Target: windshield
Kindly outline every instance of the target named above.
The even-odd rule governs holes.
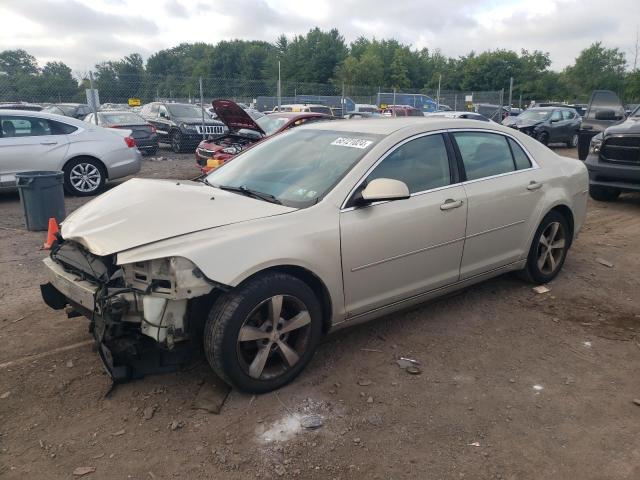
[[[242,187],[272,196],[284,205],[296,208],[305,208],[316,203],[333,188],[336,184],[380,139],[380,135],[362,133],[327,131],[311,129],[293,129],[247,150],[206,177],[207,182],[216,187]]]
[[[109,113],[107,114],[103,113],[99,114],[101,119],[105,124],[112,125],[142,125],[146,124],[146,121],[136,114],[127,112],[121,113]]]
[[[167,107],[171,115],[180,118],[194,118],[201,119],[203,109],[196,105],[172,104],[166,104]],[[205,111],[205,118],[209,118],[209,114]]]
[[[277,132],[289,119],[285,117],[276,117],[265,115],[255,120],[258,126],[269,136]]]
[[[640,118],[640,106],[638,106],[630,115],[630,117],[636,118]]]
[[[624,118],[625,114],[623,107],[618,96],[614,92],[606,90],[593,92],[589,106],[586,115],[588,119],[595,119],[596,115],[599,111],[609,110],[613,110],[616,116],[620,119]]]
[[[325,114],[332,115],[332,111],[329,107],[319,106],[311,106],[310,108],[309,106],[309,111],[316,113],[321,113]]]
[[[518,118],[523,120],[540,121],[544,121],[548,119],[551,115],[551,111],[545,110],[541,110],[529,109],[519,115]]]
[[[357,111],[360,112],[373,113],[377,113],[378,111],[378,109],[374,106],[359,106],[361,105],[357,106]]]

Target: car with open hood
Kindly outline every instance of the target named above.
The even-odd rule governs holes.
[[[254,110],[242,108],[233,101],[220,99],[212,102],[213,108],[218,119],[222,121],[228,128],[228,133],[221,136],[211,136],[199,144],[195,152],[196,162],[201,171],[205,173],[219,167],[241,152],[258,142],[277,133],[284,131],[290,128],[313,122],[334,119],[330,115],[312,112],[278,112],[264,115]]]
[[[513,270],[539,284],[556,278],[586,215],[588,175],[583,162],[559,156],[527,135],[494,123],[474,120],[425,117],[317,122],[283,132],[242,152],[236,158],[197,181],[132,179],[75,210],[61,225],[61,233],[44,263],[50,280],[41,287],[44,300],[52,308],[86,316],[105,367],[117,381],[139,376],[150,370],[151,359],[157,359],[159,371],[201,349],[215,372],[226,382],[244,391],[258,393],[276,389],[293,380],[307,366],[322,337],[331,331],[385,315]]]
[[[202,139],[209,135],[222,135],[227,131],[225,126],[222,122],[213,119],[201,106],[187,103],[159,102],[153,102],[143,106],[139,113],[148,123],[155,127],[160,142],[170,144],[172,150],[177,153],[194,149]]]
[[[580,126],[581,118],[574,109],[566,107],[548,106],[550,107],[536,107],[530,108],[515,117],[508,116],[501,122],[505,125],[518,130],[536,139],[542,144],[547,145],[550,143],[564,143],[570,148],[575,148],[578,144],[578,133]]]
[[[591,197],[599,201],[613,201],[623,192],[640,192],[640,106],[636,108],[623,122],[610,126],[600,133],[592,137],[588,155],[585,162],[589,172]],[[606,116],[611,117],[612,109]]]
[[[617,94],[609,90],[595,90],[592,93],[578,133],[579,137],[578,142],[578,156],[580,160],[585,160],[589,154],[591,141],[594,136],[605,131],[608,127],[622,122],[626,117],[626,112]]]

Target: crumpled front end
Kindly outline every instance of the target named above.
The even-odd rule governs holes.
[[[200,348],[198,339],[203,327],[205,312],[213,297],[209,295],[214,289],[221,291],[225,287],[209,280],[188,260],[180,256],[118,266],[115,255],[101,256],[94,255],[78,243],[62,240],[55,244],[50,256],[44,260],[49,276],[49,283],[41,286],[43,299],[52,309],[66,308],[69,316],[85,315],[90,321],[89,329],[98,344],[100,355],[107,370],[117,383],[152,373],[174,370],[189,361]]]

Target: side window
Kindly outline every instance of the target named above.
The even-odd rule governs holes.
[[[157,116],[158,114],[160,105],[158,104],[152,104],[149,109],[149,114],[152,116]]]
[[[21,116],[17,117],[6,116],[2,118],[0,126],[2,129],[2,137],[15,137],[38,136],[50,135],[52,134],[49,122],[48,120],[32,117],[25,117]]]
[[[51,134],[56,135],[70,134],[76,131],[77,127],[61,122],[48,120],[51,130]]]
[[[562,116],[561,111],[557,110],[553,111],[550,121],[557,121],[562,120]]]
[[[437,134],[421,137],[410,141],[396,149],[381,162],[367,178],[367,182],[379,178],[388,178],[402,181],[407,184],[410,194],[440,187],[451,184],[451,177],[447,151],[442,135]]]
[[[506,137],[497,134],[478,132],[459,132],[452,134],[455,140],[461,155],[467,176],[467,180],[473,180],[509,172],[515,171],[515,167],[511,152]]]
[[[160,105],[158,111],[158,116],[161,116],[159,115],[164,114],[165,117],[169,117],[169,114],[167,109],[164,105]]]
[[[562,116],[564,120],[570,120],[574,118],[574,113],[568,110],[563,110],[562,112]]]
[[[515,141],[508,137],[509,146],[510,145],[517,171],[519,170],[530,168],[532,165],[529,159],[525,153],[522,149]]]

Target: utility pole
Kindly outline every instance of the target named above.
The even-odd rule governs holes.
[[[639,52],[640,45],[639,36],[639,29],[637,26],[636,31],[636,37],[634,53],[633,71],[635,72],[637,69],[637,64]]]
[[[201,106],[202,124],[202,135],[203,141],[206,137],[205,132],[205,114],[203,98],[203,87],[202,78],[200,75],[199,79],[200,101]]]
[[[282,62],[278,61],[278,78],[277,89],[277,93],[278,111],[280,111],[281,105],[281,63]]]
[[[513,77],[510,77],[509,97],[509,101],[508,104],[510,108],[512,106],[512,102],[513,88],[514,81]]]
[[[93,112],[95,125],[98,126],[98,117],[97,112],[96,97],[94,88],[93,77],[92,71],[89,71],[89,77],[91,93],[91,105]]]
[[[394,118],[396,115],[396,89],[394,86],[393,93],[393,107],[392,111]]]
[[[439,111],[440,109],[440,101],[441,83],[441,74],[439,74],[438,88],[437,95],[437,101],[436,110]]]

